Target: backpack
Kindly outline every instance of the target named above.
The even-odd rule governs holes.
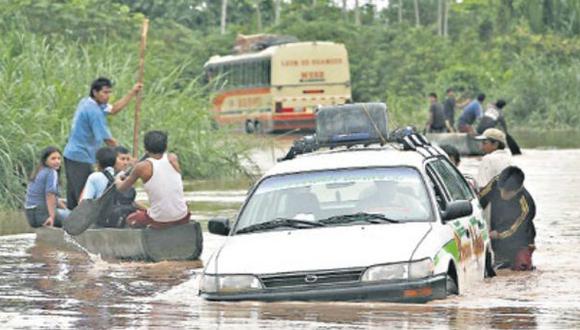
[[[103,210],[101,218],[97,222],[98,225],[102,227],[119,228],[125,227],[126,217],[137,210],[137,208],[133,206],[133,202],[136,196],[136,190],[133,188],[126,192],[119,192],[116,187],[113,187],[111,202],[106,210]],[[114,177],[107,171],[102,172],[107,178],[108,180],[107,189],[114,184]]]

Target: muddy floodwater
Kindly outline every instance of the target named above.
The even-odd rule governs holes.
[[[496,328],[501,329],[524,328],[580,328],[580,167],[580,150],[524,150],[524,154],[514,160],[526,172],[526,185],[539,206],[536,220],[537,232],[536,271],[523,273],[504,271],[494,278],[486,280],[477,288],[461,296],[424,304],[354,303],[302,303],[292,302],[270,303],[249,302],[235,303],[213,303],[204,301],[197,296],[198,280],[201,265],[223,241],[222,237],[206,234],[202,262],[163,262],[158,264],[103,260],[74,249],[62,250],[36,244],[34,234],[0,236],[0,322],[3,328],[99,328],[147,328],[230,329],[253,328],[294,329],[443,328]],[[476,170],[478,159],[463,159],[461,169],[470,174]],[[197,196],[194,191],[190,195],[193,203],[211,200],[215,196],[206,192]],[[230,197],[229,202],[239,202],[240,190],[229,194],[216,194]],[[270,152],[265,152],[261,164],[266,167]]]

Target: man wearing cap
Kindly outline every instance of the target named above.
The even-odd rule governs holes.
[[[535,241],[536,231],[533,221],[536,210],[535,203],[532,197],[523,185],[525,176],[520,168],[513,166],[509,166],[490,182],[480,193],[480,202],[483,207],[490,206],[491,210],[490,236],[495,256],[496,265],[500,268],[510,268],[514,270],[533,270],[532,254],[535,249]]]
[[[482,187],[486,186],[492,179],[501,173],[501,171],[512,164],[511,153],[506,149],[506,138],[505,133],[495,128],[490,128],[485,130],[482,135],[476,137],[476,139],[482,141],[481,149],[485,154],[480,164],[476,179],[479,186]]]

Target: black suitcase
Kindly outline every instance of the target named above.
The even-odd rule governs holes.
[[[384,103],[358,103],[333,106],[325,106],[318,109],[316,120],[316,134],[319,145],[328,145],[326,146],[357,144],[386,143],[388,139],[388,121],[387,108]]]

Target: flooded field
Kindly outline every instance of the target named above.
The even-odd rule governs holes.
[[[292,302],[272,303],[247,302],[239,303],[208,303],[197,296],[197,278],[203,263],[225,238],[206,234],[202,262],[163,262],[157,264],[103,260],[74,249],[60,250],[35,243],[35,234],[0,236],[0,323],[9,328],[92,328],[101,329],[134,327],[141,328],[239,329],[244,328],[311,329],[426,328],[495,328],[502,329],[525,328],[580,328],[580,262],[576,261],[580,247],[580,190],[580,150],[524,150],[524,154],[514,160],[526,173],[526,185],[536,200],[538,211],[536,223],[538,233],[535,260],[537,270],[529,273],[501,272],[500,276],[487,280],[479,287],[461,296],[422,305],[375,303],[299,303]],[[211,189],[215,184],[192,183],[188,198],[192,205],[202,205],[194,213],[196,218],[202,220],[218,214],[233,215],[247,192],[243,184],[224,184],[219,190]],[[269,150],[260,155],[259,166],[268,167],[282,150]],[[476,170],[478,159],[463,159],[462,170],[471,174]]]

